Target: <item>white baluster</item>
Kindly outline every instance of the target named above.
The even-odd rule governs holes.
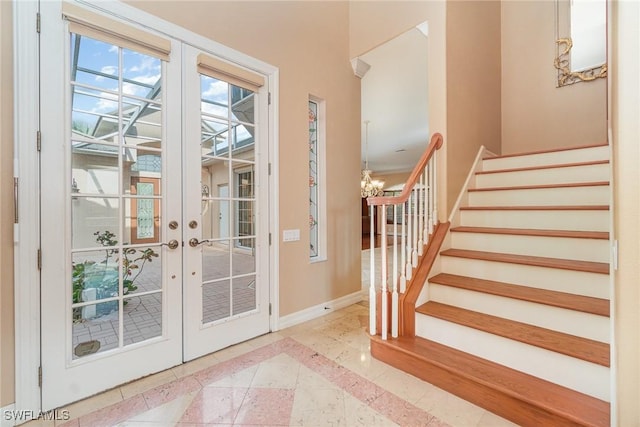
[[[406,276],[407,280],[411,280],[413,267],[412,264],[412,221],[411,198],[411,193],[410,193],[406,203],[407,203],[407,242],[406,251],[407,255],[406,270]]]
[[[398,258],[397,249],[398,245],[397,226],[397,203],[393,207],[393,264],[392,287],[392,337],[395,338],[398,336]]]
[[[433,175],[434,171],[433,162],[433,156],[429,161],[429,205],[428,220],[429,224],[428,226],[429,230],[429,234],[433,233],[434,226],[433,217],[433,202],[434,198]]]
[[[383,229],[381,239],[381,331],[382,339],[386,341],[388,332],[387,328],[388,322],[387,274],[387,251],[386,216],[386,205],[382,205],[382,219]]]
[[[417,268],[418,262],[418,255],[417,251],[418,243],[418,209],[417,190],[415,186],[412,192],[414,218],[412,223],[413,227],[412,235],[413,239],[412,250],[412,266]]]
[[[433,226],[437,225],[439,221],[438,219],[437,200],[437,151],[434,151],[434,154],[432,158],[433,164],[432,166],[434,171],[433,172]]]
[[[376,335],[376,301],[375,278],[375,259],[374,255],[375,247],[374,218],[374,212],[375,206],[371,205],[370,208],[370,277],[369,298],[370,316],[370,335]]]
[[[402,216],[401,239],[401,260],[400,269],[401,273],[400,282],[400,292],[403,293],[406,291],[406,283],[407,279],[406,270],[406,225],[406,220],[405,216],[406,212],[406,203],[402,203]]]
[[[424,187],[424,172],[420,176],[417,201],[418,205],[418,230],[419,236],[417,246],[417,252],[420,257],[423,255],[424,243],[424,235],[423,231],[424,227],[423,225],[424,221],[423,217],[424,215],[423,201],[424,197],[423,195]]]
[[[425,179],[424,196],[423,200],[424,212],[424,227],[422,232],[424,236],[424,244],[427,245],[429,241],[430,230],[429,219],[430,218],[429,211],[429,204],[431,187],[430,184],[430,172],[429,163],[427,162],[424,173]]]

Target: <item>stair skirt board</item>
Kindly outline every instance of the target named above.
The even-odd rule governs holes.
[[[583,162],[605,160],[609,158],[609,146],[603,145],[570,150],[558,151],[534,154],[521,155],[483,159],[483,171],[506,169],[542,165]]]
[[[606,163],[550,168],[545,168],[514,171],[514,170],[482,172],[476,174],[475,179],[476,188],[498,187],[503,186],[506,182],[510,185],[535,185],[558,184],[574,183],[594,181],[609,181],[610,166],[608,162]]]
[[[503,234],[461,232],[451,231],[451,248],[492,252],[501,252],[514,254],[598,262],[609,262],[609,240],[538,236],[526,236]]]
[[[602,316],[531,302],[446,286],[430,282],[429,289],[429,299],[436,302],[528,324],[572,335],[606,343],[610,342],[610,329],[609,318]]]
[[[609,388],[610,369],[606,367],[530,345],[428,316],[416,314],[416,335],[499,364],[577,391],[608,402],[610,399]]]
[[[482,279],[516,284],[598,298],[609,299],[609,275],[542,267],[512,264],[445,256],[440,256],[442,272],[454,272],[458,275],[474,277]]]
[[[469,191],[468,196],[468,200],[469,206],[543,206],[588,205],[600,205],[609,203],[609,185],[595,185],[593,186],[563,187],[549,188],[502,189]]]
[[[470,210],[460,209],[460,226],[489,227],[524,228],[531,229],[553,229],[579,231],[608,231],[609,225],[609,210],[601,210],[577,211],[571,210],[505,210]]]

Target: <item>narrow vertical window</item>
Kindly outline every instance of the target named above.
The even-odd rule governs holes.
[[[323,102],[315,97],[310,97],[309,102],[308,120],[309,128],[308,145],[309,143],[309,222],[310,244],[310,257],[313,262],[324,258],[323,238],[324,228],[324,223],[323,172],[324,168],[323,161],[324,146],[323,117]]]

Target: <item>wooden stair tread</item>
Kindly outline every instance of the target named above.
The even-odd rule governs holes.
[[[496,187],[487,187],[468,189],[468,192],[478,192],[495,191],[518,190],[531,190],[542,189],[565,188],[590,187],[603,186],[608,186],[610,182],[606,181],[598,181],[596,182],[585,182],[573,183],[551,184],[529,185],[516,186]]]
[[[513,210],[530,211],[541,210],[545,211],[550,210],[554,211],[563,210],[595,210],[599,211],[604,210],[609,210],[609,205],[559,205],[551,205],[549,206],[472,206],[460,207],[460,210]]]
[[[416,312],[507,338],[594,363],[608,367],[610,366],[610,352],[608,344],[519,322],[430,301],[416,308]]]
[[[609,264],[599,262],[583,261],[522,255],[458,249],[449,249],[441,252],[441,255],[472,259],[527,265],[542,267],[553,268],[602,274],[609,274]]]
[[[610,316],[610,302],[605,299],[567,293],[512,284],[444,273],[429,278],[429,282],[478,292],[558,307],[608,317]]]
[[[392,364],[405,362],[401,368],[436,385],[523,425],[542,425],[541,415],[552,414],[565,421],[564,425],[609,426],[610,420],[610,404],[604,401],[472,355],[420,337],[400,337],[396,339],[384,341],[378,336],[371,337],[373,356]],[[557,421],[551,418],[546,421]]]
[[[476,172],[476,175],[481,175],[498,173],[517,172],[550,169],[572,167],[588,166],[604,164],[610,164],[609,160],[599,160],[597,161],[582,162],[568,163],[562,163],[546,165],[535,166],[514,168],[509,168],[494,170],[484,171],[480,171]]]
[[[608,143],[603,143],[601,144],[582,145],[571,147],[550,149],[544,150],[540,150],[528,152],[518,153],[496,156],[484,158],[483,160],[488,160],[506,158],[527,156],[531,155],[540,154],[553,153],[567,151],[589,148],[596,148],[606,146],[608,146]]]
[[[558,237],[577,238],[609,240],[609,232],[585,231],[561,230],[525,229],[513,228],[482,227],[459,226],[451,229],[452,232],[466,232],[473,233],[496,234],[518,235],[525,236]]]

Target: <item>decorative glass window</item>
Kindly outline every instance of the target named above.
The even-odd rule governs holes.
[[[314,97],[310,97],[308,105],[308,118],[309,132],[308,136],[309,154],[309,222],[310,244],[310,257],[312,261],[318,261],[324,259],[326,256],[324,245],[325,238],[324,203],[324,166],[323,162],[324,156],[324,128],[323,122],[324,102]]]

